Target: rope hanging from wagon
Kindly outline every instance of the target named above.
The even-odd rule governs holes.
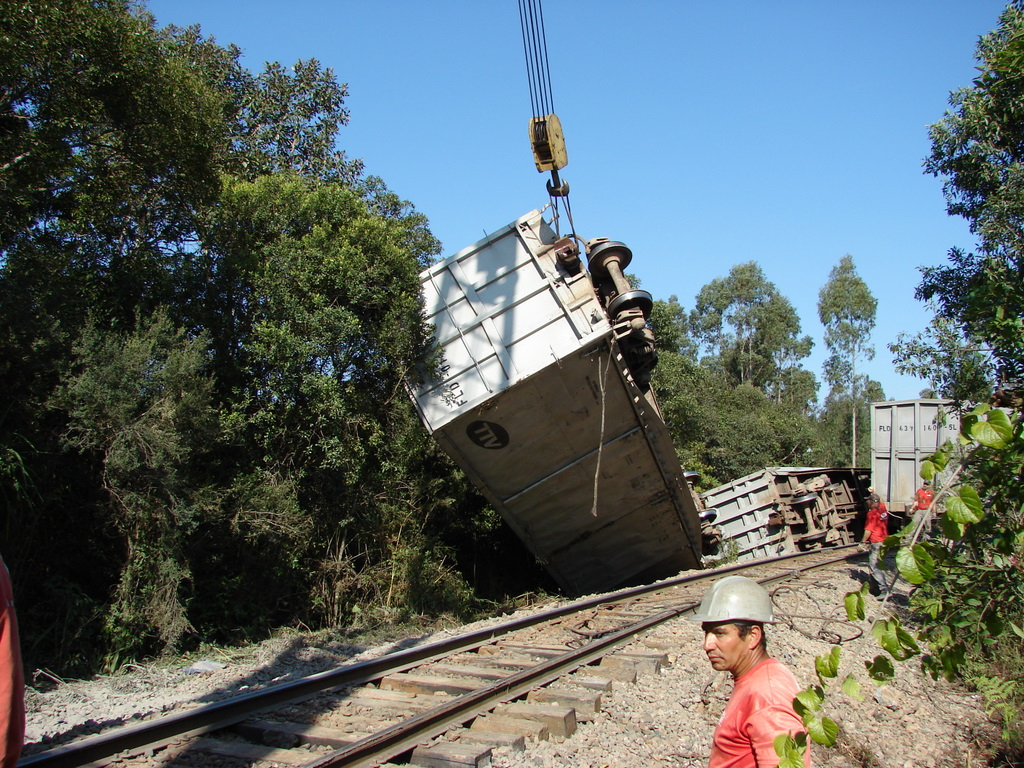
[[[600,474],[605,436],[607,380],[609,371],[614,363],[614,349],[608,346],[608,360],[602,374],[602,357],[598,357],[598,372],[601,412],[600,430],[595,467],[593,491],[593,501],[591,511],[593,517],[598,517],[598,497]]]

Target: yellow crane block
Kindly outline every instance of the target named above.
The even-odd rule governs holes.
[[[552,113],[540,118],[531,118],[529,126],[530,138],[535,164],[539,172],[552,171],[563,168],[567,165],[568,159],[561,125],[557,116]]]

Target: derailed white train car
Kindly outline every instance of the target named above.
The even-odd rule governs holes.
[[[772,557],[803,550],[851,543],[863,528],[862,513],[866,510],[869,482],[869,471],[860,468],[782,467],[767,467],[761,470],[702,493],[701,499],[705,507],[715,513],[715,522],[725,543],[726,551],[740,561]]]
[[[559,239],[539,211],[534,211],[421,273],[426,313],[443,356],[441,378],[413,386],[413,398],[425,425],[563,588],[575,595],[649,581],[701,565],[700,518],[648,381],[656,357],[646,320],[651,304],[649,293],[632,290],[621,274],[632,255],[623,244],[599,239],[587,244],[589,272],[583,268],[574,239]]]

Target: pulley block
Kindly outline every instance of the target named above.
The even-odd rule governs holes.
[[[539,172],[554,171],[565,167],[568,163],[564,137],[559,119],[554,113],[541,117],[535,117],[530,120],[529,127],[530,138],[536,167]]]

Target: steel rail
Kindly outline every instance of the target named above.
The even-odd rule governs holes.
[[[502,635],[541,624],[588,609],[758,566],[767,566],[822,553],[822,549],[730,565],[708,571],[701,571],[573,602],[542,612],[426,645],[347,665],[266,689],[250,692],[224,701],[118,728],[110,732],[84,738],[25,757],[17,764],[19,768],[76,768],[125,752],[140,751],[179,738],[199,735],[234,725],[259,712],[305,699],[336,688],[370,682],[456,653],[475,649]],[[548,671],[554,679],[566,672],[551,672],[564,657],[558,657],[480,690],[495,692],[507,685],[506,698],[515,698],[511,691],[542,685],[539,679]],[[582,647],[581,659],[593,650],[588,660],[575,662],[577,668],[602,655],[596,643],[608,648],[620,633],[627,632],[633,625]],[[400,728],[400,724],[325,756],[354,754],[356,747],[380,737],[382,742],[397,738],[391,732]],[[822,567],[851,557],[846,555],[792,572]],[[434,721],[428,711],[405,722]],[[367,765],[371,763],[337,763],[322,763],[322,765]],[[839,552],[857,545],[851,544],[829,549]],[[573,665],[572,659],[564,658],[564,666]],[[534,672],[532,685],[524,682]],[[319,761],[309,766],[321,766]],[[785,575],[768,579],[782,579]]]
[[[629,642],[641,632],[695,610],[700,605],[698,601],[684,603],[644,618],[592,641],[588,644],[457,698],[452,701],[390,727],[307,763],[301,768],[372,768],[448,730],[492,709],[499,704],[554,681],[568,673],[608,654],[610,650]],[[758,583],[773,583],[789,579],[807,571],[818,569],[849,559],[851,555],[847,554],[821,562],[762,578]],[[756,565],[766,565],[776,561],[757,561]],[[798,555],[809,556],[808,551]]]

